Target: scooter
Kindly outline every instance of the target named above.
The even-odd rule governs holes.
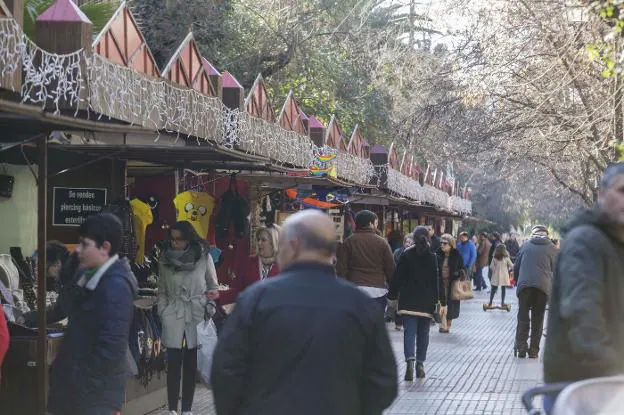
[[[501,310],[505,310],[508,312],[512,311],[511,310],[511,305],[507,304],[501,305],[499,306],[491,305],[488,303],[484,303],[483,306],[483,311],[486,311],[496,309]]]

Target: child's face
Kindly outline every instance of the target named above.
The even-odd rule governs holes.
[[[109,260],[110,243],[106,241],[99,248],[95,241],[89,238],[84,238],[80,237],[80,243],[76,250],[78,253],[81,265],[87,269],[91,269],[99,267]]]

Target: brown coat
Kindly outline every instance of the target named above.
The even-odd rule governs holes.
[[[357,230],[354,234],[347,238],[339,251],[336,269],[338,275],[359,286],[382,288],[386,288],[386,282],[390,280],[394,272],[395,264],[392,252],[388,243],[385,239],[377,234],[374,229],[364,229],[362,230]]]
[[[477,254],[477,259],[476,266],[479,268],[489,267],[489,253],[491,246],[491,242],[487,239],[480,241]]]

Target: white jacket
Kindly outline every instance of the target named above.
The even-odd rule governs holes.
[[[505,256],[501,261],[493,257],[490,267],[492,274],[491,285],[496,286],[509,286],[511,282],[510,279],[510,270],[513,270],[513,264],[509,256]]]

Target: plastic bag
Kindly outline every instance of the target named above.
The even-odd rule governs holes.
[[[197,367],[198,371],[203,382],[209,387],[211,383],[211,371],[214,351],[217,343],[217,331],[214,323],[211,319],[200,322],[197,327],[198,350]]]

